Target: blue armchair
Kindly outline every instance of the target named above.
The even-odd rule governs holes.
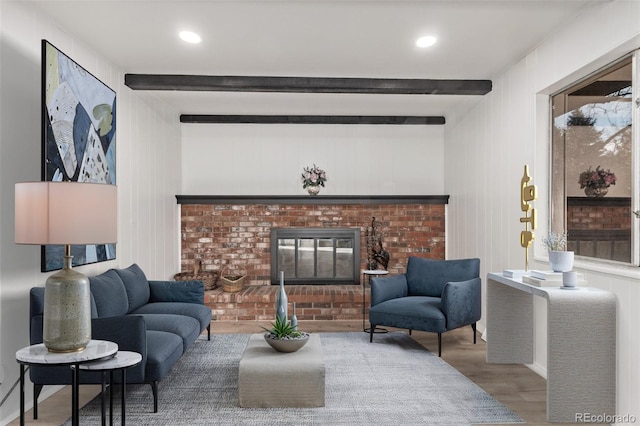
[[[479,275],[480,259],[434,260],[415,257],[409,257],[406,274],[371,279],[371,305],[369,314],[371,343],[376,326],[386,326],[425,331],[438,333],[438,355],[441,357],[442,333],[467,325],[472,326],[474,345],[476,341],[476,323],[481,317],[481,280]]]

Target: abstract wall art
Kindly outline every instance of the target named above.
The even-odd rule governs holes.
[[[116,185],[116,93],[110,88],[46,40],[42,40],[42,118],[43,162],[42,181],[70,181],[100,183]],[[115,243],[104,245],[72,245],[73,265],[80,265],[116,259]],[[45,272],[62,268],[62,257],[65,247],[48,245],[42,248],[41,270]]]

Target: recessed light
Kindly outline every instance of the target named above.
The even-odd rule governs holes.
[[[179,34],[180,38],[185,41],[189,43],[194,43],[192,44],[200,43],[202,39],[199,35],[193,32],[189,31],[181,31]]]
[[[424,36],[417,39],[416,44],[418,47],[423,48],[429,47],[433,45],[437,42],[437,38],[434,36]]]

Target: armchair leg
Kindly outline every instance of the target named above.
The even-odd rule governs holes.
[[[373,336],[375,329],[376,326],[372,324],[370,326],[370,343],[372,342]]]
[[[211,325],[210,323],[207,327],[207,338],[210,342],[211,334]]]
[[[408,331],[409,336],[410,335],[412,335],[412,331],[410,328]]]
[[[438,333],[438,356],[441,357],[442,339],[442,333]]]
[[[476,323],[475,323],[471,324],[471,325],[473,332],[473,343],[476,344]]]

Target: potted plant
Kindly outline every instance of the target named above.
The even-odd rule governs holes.
[[[578,183],[580,184],[580,188],[584,190],[587,197],[603,197],[608,191],[609,185],[615,185],[617,178],[615,174],[608,169],[606,170],[599,166],[598,165],[594,171],[590,167],[585,171],[580,174]]]
[[[303,184],[303,189],[307,189],[308,193],[311,195],[316,195],[319,193],[320,187],[325,187],[324,183],[327,179],[326,172],[314,164],[313,167],[307,167],[303,168],[302,178]]]
[[[574,259],[574,251],[566,251],[567,245],[567,233],[561,233],[551,232],[547,237],[542,240],[543,245],[548,249],[550,266],[554,272],[563,272],[572,270]]]
[[[264,336],[266,342],[278,352],[295,352],[304,346],[309,339],[310,334],[296,329],[286,318],[276,317],[275,323],[271,323],[272,327],[271,329],[261,327],[267,332]]]

